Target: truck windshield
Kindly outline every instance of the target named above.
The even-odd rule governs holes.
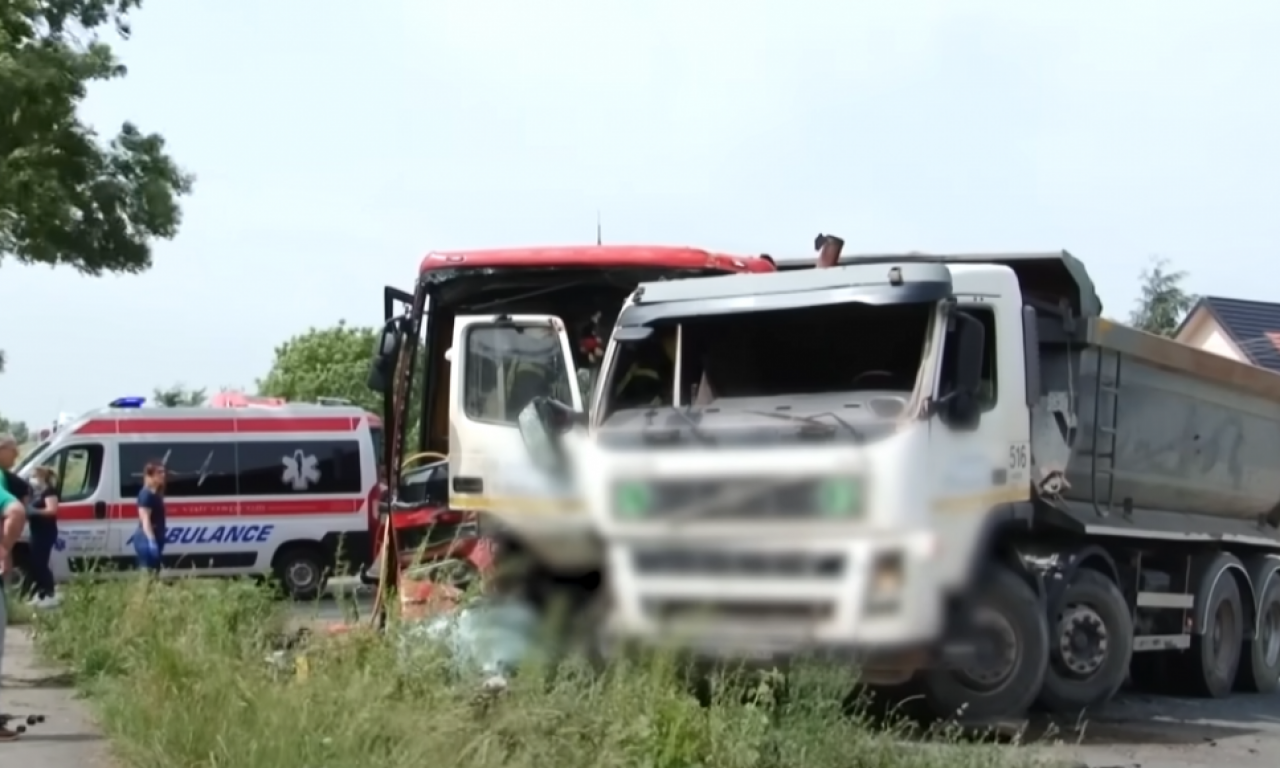
[[[644,341],[622,345],[610,379],[609,412],[636,407],[671,405],[678,385],[683,403],[708,403],[711,399],[825,394],[870,390],[909,392],[915,387],[936,303],[875,306],[857,303],[683,319],[673,324],[656,326],[654,334]],[[677,324],[680,328],[682,353],[681,382],[675,382],[673,350]]]

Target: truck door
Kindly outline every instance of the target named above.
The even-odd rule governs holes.
[[[537,470],[527,451],[517,424],[518,415],[536,396],[547,396],[582,411],[583,406],[569,339],[559,318],[545,315],[489,316],[456,317],[450,357],[450,507],[459,510],[487,511],[501,507],[509,512],[540,495]]]
[[[941,540],[947,542],[936,572],[957,579],[965,566],[963,556],[969,553],[984,525],[988,512],[1002,504],[1027,499],[1030,480],[1029,413],[1027,408],[1020,319],[1016,303],[960,298],[956,308],[982,323],[985,339],[979,399],[982,411],[979,423],[962,429],[944,421],[934,421],[930,439],[932,473],[937,515],[934,520]],[[937,391],[945,396],[954,372],[954,363],[948,357],[957,353],[953,334],[947,333]]]

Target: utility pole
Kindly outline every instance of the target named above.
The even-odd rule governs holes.
[[[597,212],[597,246],[602,246],[602,234],[601,219],[599,209]]]

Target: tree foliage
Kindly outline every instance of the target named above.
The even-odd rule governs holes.
[[[282,397],[292,401],[314,402],[323,397],[343,398],[370,410],[381,411],[381,397],[369,389],[366,383],[376,336],[375,328],[356,327],[340,322],[335,327],[321,329],[313,328],[286,341],[275,348],[273,365],[265,378],[258,381],[259,393],[266,396]]]
[[[195,389],[188,389],[179,383],[165,389],[155,388],[152,400],[156,405],[164,407],[194,407],[204,405],[207,401],[207,392],[205,388]]]
[[[163,138],[127,123],[106,143],[75,114],[89,83],[123,78],[127,71],[97,34],[111,25],[122,36],[128,36],[127,14],[140,6],[142,0],[5,0],[0,3],[0,257],[13,257],[20,262],[70,266],[90,276],[111,272],[141,272],[151,267],[151,241],[174,237],[182,220],[178,199],[190,191],[193,180],[166,153]]]
[[[1182,286],[1188,275],[1185,271],[1171,271],[1168,259],[1153,258],[1150,264],[1141,274],[1141,294],[1130,317],[1130,325],[1150,333],[1168,337],[1172,337],[1187,314],[1195,304],[1198,297],[1185,291]]]
[[[27,423],[20,421],[12,421],[0,416],[0,433],[7,433],[12,435],[20,445],[29,441],[31,437],[31,433]]]
[[[259,394],[300,402],[314,402],[324,397],[345,399],[376,414],[382,414],[382,395],[369,389],[367,383],[378,333],[374,327],[349,326],[341,320],[336,326],[320,329],[313,328],[286,341],[275,349],[273,365],[266,376],[258,381]],[[416,440],[420,395],[411,399],[409,446]],[[421,393],[423,355],[419,353],[412,392]]]

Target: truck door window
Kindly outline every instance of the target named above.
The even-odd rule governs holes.
[[[66,448],[40,463],[51,468],[58,474],[58,495],[61,502],[74,502],[84,500],[94,495],[100,482],[103,464],[104,450],[101,445],[80,445]]]
[[[998,395],[998,386],[996,362],[996,314],[990,309],[978,307],[963,307],[958,309],[982,323],[985,337],[981,383],[979,398],[983,411],[988,411],[996,406]],[[953,329],[946,334],[937,396],[943,397],[954,390],[958,334]]]
[[[463,399],[467,417],[476,421],[515,426],[520,411],[537,396],[546,396],[564,403],[572,402],[572,387],[559,336],[554,329],[545,325],[528,325],[497,324],[475,326],[467,332],[467,350]]]

